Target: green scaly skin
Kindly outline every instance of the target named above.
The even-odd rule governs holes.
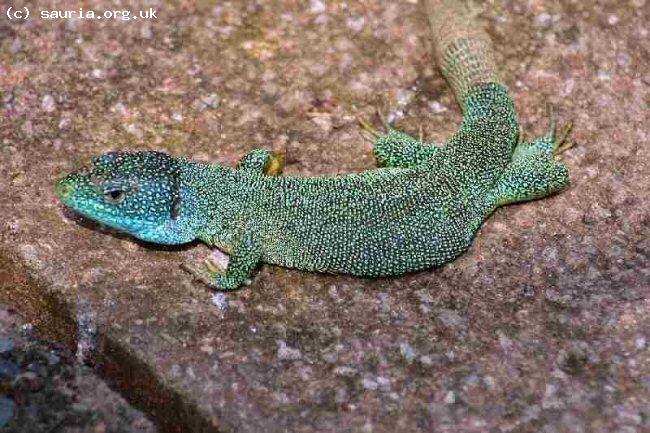
[[[265,170],[271,160],[270,152],[258,149],[245,156],[237,168],[206,164],[157,152],[109,153],[95,159],[89,168],[65,177],[56,184],[57,194],[62,202],[83,215],[146,241],[164,244],[181,244],[197,239],[231,253],[226,271],[202,273],[202,279],[213,287],[225,290],[239,288],[261,262],[311,271],[350,274],[363,277],[392,276],[430,268],[450,261],[467,250],[483,221],[500,205],[544,197],[564,188],[568,182],[567,168],[552,157],[558,146],[553,133],[532,143],[517,143],[519,127],[513,102],[506,88],[496,83],[484,83],[471,88],[463,104],[466,108],[460,129],[446,145],[437,147],[425,144],[401,132],[393,131],[377,140],[374,151],[382,167],[355,174],[324,177],[287,177],[266,175]]]

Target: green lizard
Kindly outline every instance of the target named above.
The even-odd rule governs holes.
[[[211,269],[193,271],[212,287],[225,290],[240,287],[261,262],[310,271],[350,274],[365,277],[391,276],[426,269],[449,262],[467,250],[483,221],[500,205],[540,198],[563,189],[568,183],[568,170],[554,158],[562,141],[555,138],[555,127],[544,137],[535,141],[518,143],[519,128],[514,105],[506,87],[498,82],[488,37],[467,20],[467,15],[458,2],[441,0],[425,2],[436,42],[436,57],[462,108],[463,119],[458,132],[443,146],[431,146],[394,129],[378,139],[373,150],[381,167],[359,173],[338,176],[306,177],[275,176],[268,172],[276,162],[270,152],[259,149],[248,153],[236,168],[202,163],[157,152],[110,152],[96,158],[88,168],[60,179],[55,188],[61,202],[87,217],[147,241],[164,244],[180,244],[199,239],[230,254],[230,262],[222,272]]]

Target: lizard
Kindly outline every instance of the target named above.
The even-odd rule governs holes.
[[[191,268],[192,273],[211,287],[228,291],[242,286],[261,263],[318,272],[350,274],[361,277],[395,276],[436,267],[455,259],[469,248],[480,226],[499,206],[546,197],[567,188],[569,177],[567,166],[556,157],[564,148],[564,139],[557,136],[554,117],[549,134],[529,142],[519,141],[520,129],[514,102],[506,86],[498,79],[491,43],[485,31],[473,23],[463,2],[452,0],[424,0],[424,4],[434,38],[434,55],[464,114],[458,130],[445,145],[431,145],[392,128],[377,139],[373,149],[379,167],[358,173],[325,176],[279,176],[277,158],[266,149],[256,149],[244,156],[236,167],[199,162],[157,151],[109,152],[93,159],[92,164],[57,181],[55,188],[59,201],[81,215],[145,241],[162,244],[184,244],[198,239],[229,254],[230,260],[224,270],[207,264],[203,269]]]

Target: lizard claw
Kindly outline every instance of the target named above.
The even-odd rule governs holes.
[[[380,120],[384,131],[380,132],[375,128],[357,111],[355,111],[355,117],[360,126],[364,132],[370,134],[372,137],[372,141],[376,140],[381,136],[388,133],[394,129],[387,120],[379,108],[375,108],[376,114]]]
[[[187,272],[194,277],[194,278],[211,287],[214,287],[213,279],[213,275],[207,268],[201,269],[200,268],[183,262],[180,266],[183,270]]]
[[[386,134],[387,134],[393,129],[394,129],[388,120],[388,119],[379,108],[376,108],[376,113],[383,127]]]
[[[557,128],[557,119],[559,110],[557,105],[552,103],[547,103],[547,114],[550,120],[550,124],[549,129],[545,137],[550,140],[555,140]]]
[[[229,262],[229,256],[217,249],[214,249],[210,255],[204,259],[203,266],[196,266],[185,263],[181,264],[181,268],[189,273],[198,280],[211,287],[220,288],[217,283],[220,278],[224,276]]]
[[[192,275],[196,279],[200,281],[209,287],[219,290],[232,290],[237,288],[239,284],[224,272],[212,272],[206,264],[202,269],[185,263],[181,264],[181,268]]]
[[[548,108],[550,119],[550,126],[546,138],[553,143],[553,155],[558,156],[562,153],[571,148],[574,147],[575,143],[569,139],[569,137],[573,127],[573,121],[568,122],[559,135],[557,129],[558,108],[556,104],[549,104]]]
[[[373,141],[379,137],[380,135],[376,129],[365,120],[362,116],[357,113],[355,113],[355,115],[356,119],[363,131],[363,132],[367,133],[371,135],[372,139],[371,141]]]
[[[220,266],[220,264],[209,258],[205,258],[204,263],[206,268],[210,274],[222,273],[226,270]]]
[[[559,155],[569,149],[575,146],[575,143],[569,139],[573,126],[573,122],[569,121],[564,128],[560,136],[555,136],[555,143],[554,154]]]

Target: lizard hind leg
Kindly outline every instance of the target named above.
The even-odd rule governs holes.
[[[381,121],[384,133],[382,133],[376,129],[360,116],[357,116],[357,120],[364,132],[369,135],[374,143],[372,152],[376,159],[378,167],[392,167],[407,168],[430,167],[432,158],[443,145],[426,143],[422,140],[422,134],[420,131],[420,138],[415,138],[405,133],[394,128],[388,121],[381,111],[377,109],[377,115]]]
[[[562,190],[568,185],[569,179],[568,171],[564,163],[554,160],[552,148],[549,155],[547,148],[547,142],[543,138],[532,143],[523,143],[518,146],[512,160],[500,178],[496,190],[496,205],[499,206],[542,198]]]
[[[373,153],[380,167],[393,167],[412,168],[428,166],[432,158],[439,150],[439,146],[426,143],[403,132],[391,128],[387,134],[379,136],[376,141],[373,148]]]
[[[378,167],[389,167],[412,168],[424,166],[428,165],[430,158],[438,151],[438,146],[424,143],[421,137],[417,139],[394,128],[388,121],[379,109],[377,109],[377,115],[381,122],[383,129],[379,130],[375,128],[361,116],[357,116],[357,120],[364,133],[368,135],[370,139],[374,144],[372,152],[376,159]]]
[[[499,181],[496,192],[496,202],[498,206],[541,198],[560,191],[568,185],[569,178],[566,166],[560,160],[560,154],[572,147],[573,143],[568,139],[572,128],[572,122],[568,123],[558,136],[557,129],[556,116],[554,112],[551,116],[551,123],[548,133],[544,136],[531,142],[522,142],[518,144],[513,153],[512,159]]]

